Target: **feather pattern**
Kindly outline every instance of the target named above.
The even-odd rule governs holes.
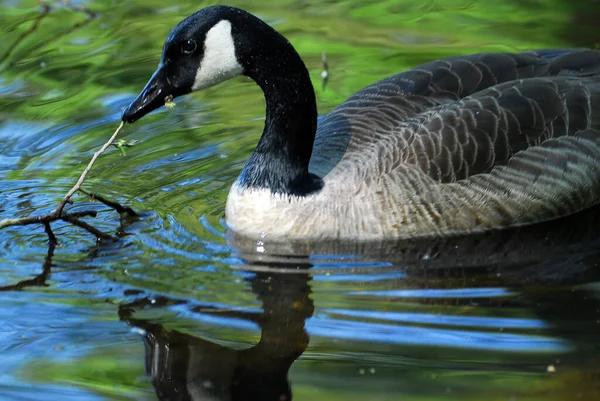
[[[578,211],[600,202],[600,52],[592,50],[549,49],[515,54],[488,53],[437,60],[385,79],[358,92],[320,121],[317,131],[309,171],[323,178],[324,186],[320,192],[304,197],[274,196],[258,190],[233,186],[227,208],[237,232],[264,219],[263,232],[290,237],[373,238],[463,234],[548,220]]]

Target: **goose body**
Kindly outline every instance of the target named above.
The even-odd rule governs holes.
[[[545,221],[572,214],[600,202],[600,51],[581,49],[556,49],[515,53],[485,53],[437,60],[390,77],[359,91],[317,123],[315,95],[305,65],[288,41],[268,25],[243,10],[224,6],[214,6],[202,10],[179,23],[167,38],[159,68],[135,101],[123,113],[123,121],[132,122],[164,104],[165,96],[177,96],[213,85],[240,74],[253,78],[265,93],[267,115],[264,131],[253,155],[230,190],[226,207],[227,225],[236,233],[256,238],[319,239],[375,239],[464,234]]]

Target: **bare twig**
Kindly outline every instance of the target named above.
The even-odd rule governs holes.
[[[117,202],[109,200],[97,194],[89,192],[81,188],[80,187],[79,191],[88,196],[94,201],[95,200],[113,209],[121,215],[126,215],[134,217],[140,215],[129,207],[121,205]]]
[[[57,239],[50,226],[50,223],[54,221],[61,220],[80,227],[93,234],[98,238],[105,239],[115,239],[114,237],[99,230],[80,220],[81,217],[97,217],[97,210],[85,210],[71,213],[64,213],[59,216],[52,214],[47,215],[12,219],[7,219],[0,221],[0,229],[11,226],[21,226],[35,224],[40,224],[44,225],[50,243],[57,243]]]
[[[79,227],[89,232],[95,236],[100,239],[104,239],[115,240],[116,238],[99,230],[92,226],[72,216],[67,215],[62,217],[62,220]]]
[[[48,236],[50,244],[56,244],[57,240],[51,228],[50,223],[56,221],[61,220],[81,228],[93,234],[99,239],[116,239],[115,237],[103,232],[83,221],[79,218],[86,217],[96,217],[98,211],[94,210],[87,210],[72,212],[64,212],[64,208],[70,201],[70,197],[78,190],[95,198],[101,202],[115,210],[121,215],[127,214],[131,216],[139,215],[129,207],[124,207],[116,202],[110,201],[100,196],[91,194],[81,189],[82,185],[97,159],[113,142],[125,123],[121,123],[109,139],[99,150],[95,152],[92,158],[74,186],[68,192],[60,203],[57,209],[47,215],[0,220],[0,229],[12,226],[21,226],[35,224],[39,224],[43,225]]]
[[[81,211],[69,213],[65,213],[60,216],[57,216],[53,213],[45,215],[39,216],[32,216],[21,218],[10,219],[0,220],[0,229],[2,229],[11,226],[21,226],[35,224],[40,224],[45,225],[51,222],[59,220],[64,220],[64,218],[96,217],[98,211],[92,210],[85,210]]]
[[[81,187],[97,159],[114,141],[124,124],[122,121],[108,141],[97,151],[93,155],[90,161],[76,183],[67,193],[54,211],[46,215],[40,216],[32,216],[0,220],[0,229],[12,226],[22,226],[34,224],[39,224],[43,225],[52,249],[57,243],[57,239],[51,227],[52,222],[61,220],[81,228],[93,234],[99,239],[114,239],[116,238],[97,229],[79,218],[84,217],[96,217],[97,211],[93,210],[86,210],[75,212],[64,212],[65,207],[68,203],[72,203],[71,198],[75,192],[80,191],[87,194]],[[44,18],[48,16],[54,7],[44,5],[41,12],[32,24],[0,58],[0,64],[4,64],[13,54],[14,50],[30,35],[36,31]],[[55,40],[60,37],[68,35],[96,18],[99,14],[83,6],[75,5],[68,0],[62,0],[63,7],[86,14],[87,19],[74,25],[51,40]],[[139,215],[133,209],[126,207],[97,195],[89,195],[118,212],[122,217]],[[33,52],[46,45],[49,42],[43,42],[29,51]],[[7,67],[11,66],[18,61],[14,60]]]
[[[124,126],[124,122],[121,123],[107,142],[97,151],[94,154],[88,165],[82,174],[77,182],[69,191],[63,199],[56,210],[53,213],[54,215],[59,216],[61,215],[65,206],[70,200],[71,196],[80,189],[87,175],[92,168],[97,158],[101,154],[110,146],[117,136],[119,132]]]

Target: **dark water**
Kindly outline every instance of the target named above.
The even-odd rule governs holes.
[[[43,227],[32,226],[0,230],[0,399],[31,400],[165,399],[229,400],[600,400],[600,210],[591,210],[568,219],[538,226],[476,237],[447,240],[359,244],[248,243],[226,236],[222,221],[227,190],[257,142],[263,124],[264,102],[258,88],[241,78],[178,101],[176,109],[157,113],[124,130],[122,138],[141,141],[123,156],[114,148],[102,156],[86,184],[87,189],[127,204],[143,214],[140,219],[123,220],[102,205],[79,195],[73,209],[96,208],[102,213],[88,222],[109,233],[128,233],[117,242],[100,242],[77,228],[56,222],[53,228],[61,243],[50,248]],[[0,0],[0,219],[46,213],[54,209],[91,157],[117,126],[121,110],[131,101],[155,68],[163,39],[175,22],[209,2],[180,2],[180,6],[154,0],[119,2],[48,2]],[[265,5],[261,2],[231,2],[261,16],[288,36],[305,60],[314,79],[321,113],[326,113],[354,91],[387,75],[435,58],[464,53],[570,46],[599,46],[600,1],[578,1],[279,1]],[[322,50],[327,52],[332,80],[324,91],[319,82]]]

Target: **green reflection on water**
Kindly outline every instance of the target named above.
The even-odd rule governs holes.
[[[76,275],[95,267],[94,279],[187,299],[226,304],[232,307],[259,308],[256,297],[229,263],[219,224],[228,188],[255,145],[263,125],[264,103],[260,90],[243,77],[180,100],[175,110],[157,113],[126,129],[122,138],[141,141],[124,156],[114,149],[100,159],[88,182],[93,191],[122,200],[137,209],[155,213],[136,232],[149,242],[132,247],[103,249],[96,261],[92,242],[65,226],[57,228],[63,240],[49,288],[30,290],[39,304],[56,303],[92,311],[106,299],[117,304],[123,296],[82,284],[89,277]],[[0,4],[2,40],[0,47],[0,118],[6,131],[0,131],[0,176],[3,186],[0,210],[25,193],[14,209],[23,216],[39,208],[52,209],[79,174],[87,160],[118,124],[120,111],[142,87],[155,68],[165,35],[180,19],[211,2],[181,2],[177,5],[153,0],[123,2],[82,1],[74,9],[51,2],[47,11],[36,1],[5,1]],[[482,51],[509,51],[548,47],[598,45],[595,1],[401,1],[279,1],[229,1],[262,17],[288,37],[307,63],[314,81],[320,112],[325,114],[353,92],[381,78],[435,58]],[[461,363],[516,361],[503,355],[451,352],[455,365],[418,362],[433,351],[425,346],[394,367],[390,348],[362,343],[338,343],[319,337],[292,367],[290,377],[296,399],[324,400],[395,399],[400,394],[407,400],[504,400],[513,395],[519,400],[570,400],[575,388],[591,401],[598,395],[593,365],[560,372],[556,380],[544,371],[539,359],[531,356],[535,371],[482,366],[482,372]],[[90,349],[63,360],[45,356],[24,364],[20,374],[24,382],[61,384],[85,389],[112,399],[154,399],[151,384],[139,379],[144,375],[139,339],[122,334],[106,339],[89,336]],[[387,289],[386,285],[331,281],[314,284],[312,298],[319,307],[396,311],[532,318],[532,313],[521,304],[501,309],[488,305],[475,307],[366,300],[348,297],[349,291]],[[43,246],[45,233],[16,229],[3,234],[11,249],[0,252],[1,280],[12,281],[31,274],[43,259]],[[258,342],[258,333],[217,326],[198,330],[197,324],[173,312],[145,316],[162,322],[168,329],[248,348]],[[325,92],[319,82],[322,51],[327,53],[332,77]],[[117,315],[104,312],[88,319],[117,322]],[[113,218],[103,217],[98,224],[108,230],[116,224]],[[447,284],[447,278],[427,281],[430,287]],[[348,349],[357,354],[355,361],[347,362]],[[7,266],[29,266],[17,272]],[[199,216],[206,216],[207,225],[199,224]],[[66,341],[63,346],[68,349],[74,345]]]

